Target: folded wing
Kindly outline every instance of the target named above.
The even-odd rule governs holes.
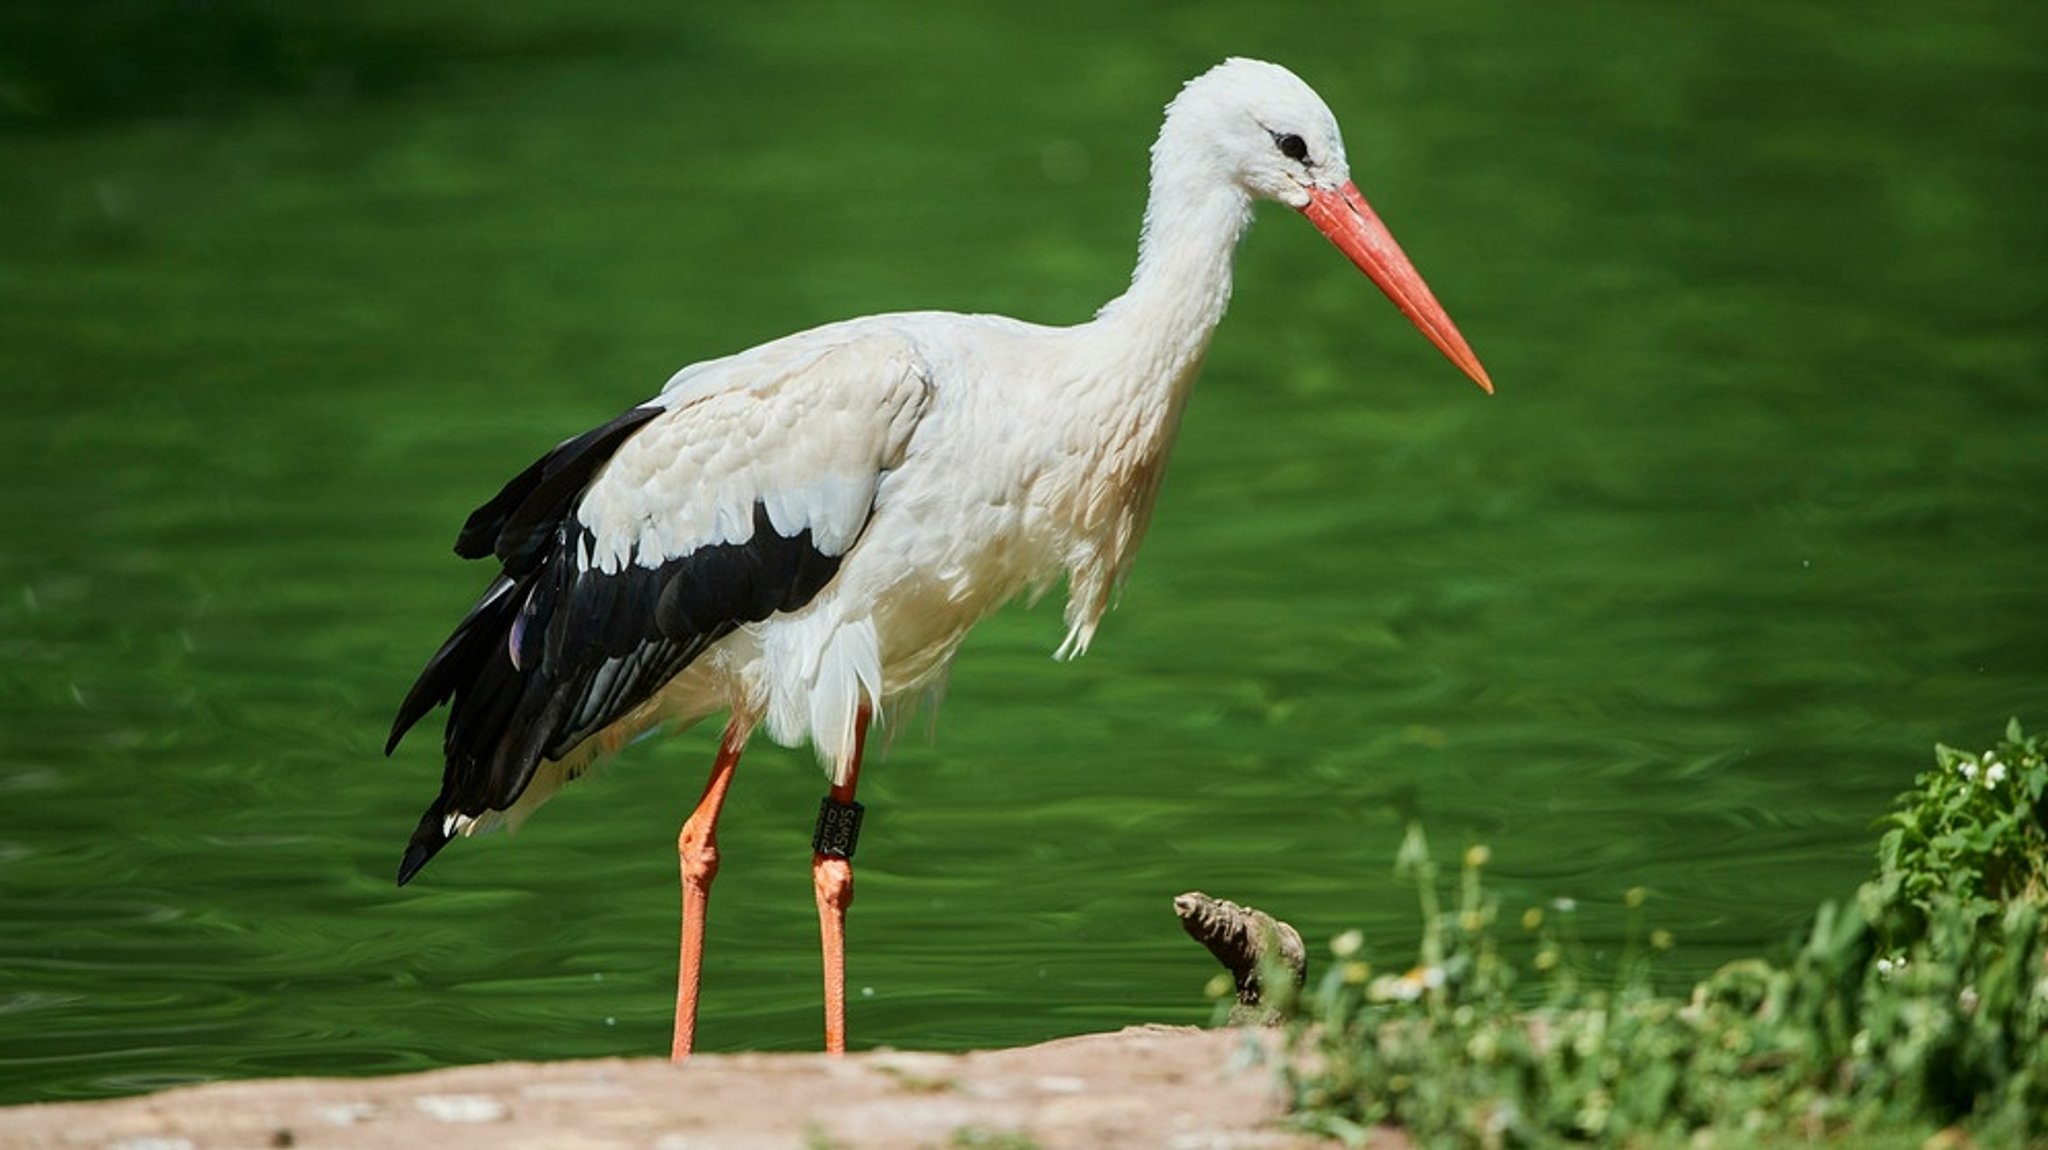
[[[516,803],[542,761],[565,759],[591,738],[644,705],[705,650],[740,626],[801,608],[829,584],[873,513],[881,478],[901,463],[928,399],[929,373],[909,348],[892,339],[871,337],[800,346],[787,342],[685,373],[662,396],[559,446],[513,479],[466,522],[455,548],[464,557],[496,556],[502,571],[426,666],[399,708],[386,753],[431,709],[448,702],[443,789],[419,822],[399,871],[404,883],[467,823]]]

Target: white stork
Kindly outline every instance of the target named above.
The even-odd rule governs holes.
[[[600,755],[663,720],[683,726],[722,711],[729,716],[707,787],[678,837],[684,903],[673,1057],[692,1049],[708,889],[717,870],[716,822],[741,752],[757,727],[785,746],[810,741],[831,781],[815,836],[813,870],[823,938],[827,1050],[844,1050],[843,928],[860,807],[852,800],[870,718],[937,686],[968,630],[1008,600],[1067,579],[1063,658],[1085,652],[1144,535],[1181,413],[1231,291],[1233,253],[1261,198],[1296,208],[1366,273],[1447,357],[1490,393],[1485,370],[1352,182],[1335,117],[1303,80],[1274,64],[1233,58],[1189,82],[1171,103],[1151,155],[1151,189],[1131,286],[1084,324],[1053,328],[995,316],[924,312],[870,316],[817,328],[677,372],[657,397],[553,449],[468,518],[454,549],[464,558],[496,557],[503,570],[426,666],[399,709],[386,753],[427,712],[448,701],[443,785],[413,834],[397,876],[405,884],[452,838],[524,817]]]

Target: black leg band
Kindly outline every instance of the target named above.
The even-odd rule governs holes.
[[[854,855],[864,808],[859,802],[843,802],[828,794],[822,801],[813,842],[814,850],[820,856],[850,860]]]

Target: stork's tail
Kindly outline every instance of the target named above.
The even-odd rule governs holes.
[[[398,870],[397,883],[403,887],[454,837],[447,832],[448,820],[443,811],[442,804],[438,799],[423,815],[411,837]]]

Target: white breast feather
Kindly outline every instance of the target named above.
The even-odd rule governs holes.
[[[760,629],[768,668],[766,723],[771,739],[793,747],[808,737],[835,784],[842,782],[854,759],[855,715],[863,705],[879,710],[884,688],[879,638],[873,618],[865,614],[846,619],[840,612],[811,610],[779,620],[777,626]]]

